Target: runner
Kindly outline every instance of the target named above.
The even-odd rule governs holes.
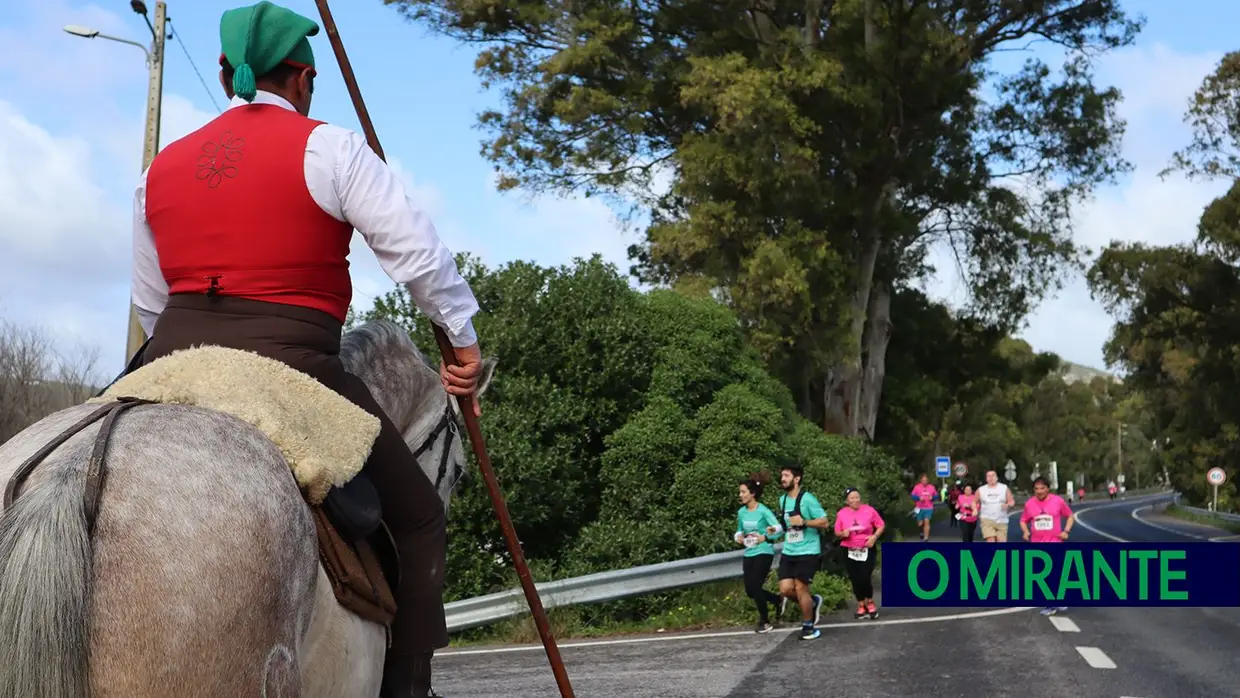
[[[743,560],[743,575],[746,593],[755,602],[759,616],[756,633],[768,633],[774,628],[769,621],[768,604],[775,604],[782,609],[781,597],[765,589],[764,584],[772,566],[775,550],[770,540],[780,536],[782,530],[773,512],[760,501],[765,484],[769,481],[769,474],[763,472],[751,474],[749,478],[739,483],[739,500],[742,505],[737,514],[737,529],[734,540],[746,548]]]
[[[859,620],[868,618],[877,619],[879,615],[874,599],[873,575],[878,553],[877,542],[885,529],[885,523],[878,512],[868,504],[863,504],[860,492],[853,487],[846,490],[846,506],[838,511],[834,529],[836,536],[842,539],[841,546],[846,552],[845,564],[858,605],[854,617]]]
[[[1058,495],[1050,492],[1049,484],[1045,477],[1038,477],[1033,484],[1034,496],[1026,502],[1020,521],[1020,525],[1024,540],[1036,544],[1059,543],[1068,540],[1070,532],[1075,523],[1075,517],[1066,502]],[[1041,611],[1042,615],[1052,615],[1058,612],[1066,611],[1068,607],[1058,606],[1049,606]],[[1032,521],[1033,531],[1029,528]]]
[[[998,482],[997,474],[994,470],[986,471],[987,484],[977,489],[977,495],[980,501],[979,519],[982,537],[988,542],[1008,542],[1009,510],[1015,506],[1015,499],[1007,485]]]
[[[780,499],[779,507],[785,523],[785,541],[779,566],[780,592],[783,597],[796,600],[802,612],[801,640],[813,640],[822,635],[816,626],[820,619],[822,597],[809,591],[820,564],[821,552],[821,539],[819,531],[829,527],[827,514],[815,496],[802,490],[803,469],[798,466],[787,466],[781,469],[781,486],[786,492]]]
[[[1117,492],[1117,488],[1114,482],[1110,482],[1108,485],[1108,492],[1110,500],[1115,500]]]
[[[959,513],[962,538],[962,543],[967,544],[973,543],[978,521],[978,499],[971,483],[966,483],[958,499],[957,504]]]
[[[911,497],[915,503],[915,517],[921,528],[921,542],[927,541],[930,535],[930,530],[934,509],[934,502],[939,499],[939,491],[929,483],[929,477],[923,474],[918,484],[914,486],[911,492]]]
[[[950,516],[949,519],[951,527],[957,527],[959,519],[954,515],[959,512],[958,505],[958,499],[962,490],[960,480],[956,480],[948,491],[946,499],[948,503]]]

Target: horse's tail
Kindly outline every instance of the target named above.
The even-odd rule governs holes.
[[[84,458],[51,458],[40,465],[38,478],[32,478],[9,509],[0,514],[0,698],[85,698],[88,694],[89,615],[91,592],[91,544],[83,510]]]

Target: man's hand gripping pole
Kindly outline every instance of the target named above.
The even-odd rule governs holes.
[[[547,617],[531,574],[488,455],[478,419],[474,411],[473,398],[457,396],[469,437],[495,511],[499,519],[506,542],[556,680],[562,698],[573,698],[574,694]],[[363,131],[371,148],[381,158],[386,159],[364,101],[326,0],[316,0],[324,30],[332,46]],[[441,352],[444,364],[450,366],[458,365],[453,347],[444,330],[432,323],[436,340]]]

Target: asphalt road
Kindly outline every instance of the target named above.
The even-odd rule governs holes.
[[[576,695],[582,698],[656,697],[665,698],[814,698],[832,696],[856,698],[998,697],[1176,698],[1240,696],[1240,666],[1233,660],[1240,647],[1240,609],[1082,609],[1049,619],[1027,609],[888,610],[879,621],[853,621],[847,612],[823,618],[823,637],[809,643],[797,639],[790,624],[768,635],[737,631],[561,643],[561,649]],[[436,690],[447,698],[504,696],[538,698],[559,696],[542,647],[497,647],[444,652],[436,657]],[[1157,510],[1169,500],[1166,496],[1084,503],[1074,539],[1148,541],[1207,540],[1227,533],[1161,516]],[[946,524],[934,537],[952,535]],[[1019,540],[1019,530],[1014,521],[1012,540]]]

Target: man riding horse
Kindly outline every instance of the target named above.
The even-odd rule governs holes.
[[[430,697],[431,656],[448,642],[442,599],[446,537],[443,504],[400,434],[361,380],[345,371],[339,356],[342,327],[352,295],[348,256],[353,229],[359,231],[389,276],[407,287],[417,308],[449,334],[459,365],[439,368],[444,389],[455,395],[473,395],[483,363],[471,321],[479,306],[426,214],[411,203],[399,178],[369,147],[361,134],[308,118],[316,72],[309,37],[320,32],[316,22],[266,1],[222,14],[220,80],[231,102],[225,113],[159,152],[135,189],[133,303],[150,341],[138,363],[148,363],[173,352],[205,343],[244,350],[275,359],[309,375],[381,420],[381,431],[362,472],[374,484],[401,561],[396,615],[384,669],[383,695],[393,698]]]

